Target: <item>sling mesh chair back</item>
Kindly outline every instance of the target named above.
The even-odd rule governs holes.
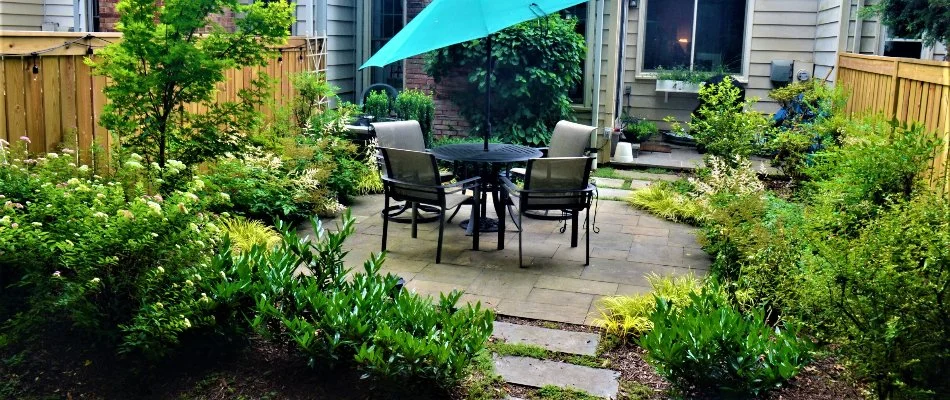
[[[589,209],[592,201],[594,186],[589,181],[593,159],[589,157],[556,157],[529,160],[523,189],[520,189],[505,177],[501,178],[505,187],[503,193],[505,197],[514,197],[513,201],[508,202],[509,211],[514,221],[519,233],[519,265],[523,267],[522,258],[522,217],[526,211],[539,210],[545,211],[556,210],[569,213],[572,220],[572,240],[571,247],[577,247],[578,216],[581,210],[588,210],[585,219],[585,231],[589,229]],[[586,266],[589,262],[589,231],[586,240]],[[504,230],[504,222],[500,228]]]
[[[544,157],[582,157],[586,155],[589,146],[591,135],[597,128],[594,127],[563,120],[558,122],[553,131],[549,146],[540,150],[545,153]],[[519,176],[523,176],[527,173],[525,168],[510,168],[511,173]]]
[[[379,122],[371,124],[376,134],[379,147],[402,149],[422,152],[426,151],[424,135],[418,121],[412,120],[407,121]]]
[[[412,205],[412,237],[417,238],[417,206],[426,205],[438,207],[440,223],[436,259],[436,263],[440,263],[446,210],[457,207],[471,198],[461,193],[464,190],[472,190],[473,212],[477,221],[479,206],[478,176],[447,185],[441,184],[435,156],[429,153],[409,150],[380,147],[384,162],[386,174],[383,178],[385,198],[385,205],[382,213],[383,221],[382,250],[386,250],[388,231],[390,200],[404,201]],[[478,224],[475,224],[473,235],[473,249],[478,250]]]

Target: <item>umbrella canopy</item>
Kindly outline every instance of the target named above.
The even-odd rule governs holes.
[[[518,23],[540,17],[586,1],[587,0],[435,0],[427,6],[375,54],[360,67],[360,69],[373,66],[381,67],[400,60],[444,47],[484,37]]]
[[[475,39],[486,37],[488,73],[486,77],[486,85],[488,92],[486,99],[486,117],[485,150],[488,150],[488,139],[491,134],[491,125],[488,116],[490,108],[490,94],[491,60],[491,34],[521,22],[537,18],[586,1],[587,0],[435,0],[427,6],[375,54],[359,68],[381,67],[400,60],[441,48]]]

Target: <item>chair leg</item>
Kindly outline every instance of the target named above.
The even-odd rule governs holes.
[[[522,239],[523,229],[519,229],[519,236],[518,240],[519,250],[519,268],[524,268],[523,261],[523,244]],[[519,210],[519,227],[521,220],[521,215]]]
[[[586,243],[585,262],[585,266],[589,265],[590,253],[590,212],[589,207],[586,212],[585,221],[586,226],[585,227]]]
[[[445,214],[446,210],[443,206],[442,212],[440,214],[440,222],[438,239],[437,246],[436,264],[439,264],[441,261],[442,245],[443,241],[443,235],[445,223]]]
[[[473,217],[470,221],[471,226],[473,235],[473,250],[479,250],[479,234],[481,218],[480,211],[480,193],[479,188],[476,187],[473,191],[473,197],[472,195],[473,202],[472,209]]]
[[[418,207],[418,203],[412,203],[411,212],[411,238],[417,238],[417,227]]]
[[[578,235],[578,221],[579,211],[573,211],[571,218],[572,229],[571,234],[571,247],[577,247]]]
[[[451,223],[452,220],[457,214],[460,210],[462,205],[461,204],[457,206],[456,206],[454,211],[450,217],[448,218],[447,222]],[[464,192],[463,193],[464,195]]]
[[[384,202],[384,209],[382,213],[381,213],[383,221],[382,243],[381,247],[381,251],[384,252],[386,251],[388,228],[389,219],[386,214],[386,211],[389,207],[389,197],[387,195]]]
[[[494,193],[492,195],[498,219],[498,241],[497,250],[504,250],[504,238],[505,230],[504,228],[506,216],[505,215],[505,196],[502,194],[498,194]]]

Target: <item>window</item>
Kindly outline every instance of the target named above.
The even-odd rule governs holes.
[[[567,17],[573,17],[577,19],[576,32],[584,36],[588,49],[592,48],[591,35],[589,33],[589,21],[591,16],[588,14],[594,9],[585,2],[568,8],[561,12],[562,16]],[[588,76],[591,63],[589,59],[592,55],[589,51],[587,55],[588,59],[585,62],[582,69],[582,79],[570,89],[568,94],[573,104],[585,104],[585,90],[588,86],[589,81]]]
[[[372,15],[370,31],[370,54],[374,54],[379,50],[398,32],[402,29],[404,19],[403,0],[372,0]],[[403,63],[399,61],[380,68],[371,68],[371,83],[384,83],[399,89],[403,88]]]
[[[746,42],[747,10],[746,0],[654,0],[646,2],[645,10],[641,10],[641,26],[645,33],[642,45],[642,70],[651,71],[661,67],[665,68],[684,67],[694,70],[717,71],[739,74],[743,72],[743,56]]]
[[[882,27],[884,40],[881,41],[881,45],[880,54],[884,56],[893,57],[899,57],[919,59],[929,59],[933,58],[934,48],[924,46],[922,40],[918,39],[907,39],[894,37],[886,27]]]

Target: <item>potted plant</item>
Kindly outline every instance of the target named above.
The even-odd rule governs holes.
[[[656,124],[651,121],[642,118],[625,116],[621,120],[625,139],[633,143],[641,143],[659,131]]]
[[[679,122],[672,116],[668,116],[663,119],[664,121],[670,124],[670,131],[664,131],[662,135],[663,141],[672,144],[684,146],[696,146],[696,141],[694,137],[689,134],[686,128],[686,124]]]
[[[678,66],[671,69],[666,69],[661,66],[656,69],[656,91],[661,92],[673,92],[698,93],[702,83],[710,78],[713,74],[712,72],[691,70],[682,66]]]
[[[391,113],[392,107],[389,95],[384,91],[377,91],[373,90],[367,97],[363,105],[363,111],[364,115],[369,116],[375,121],[385,121],[389,119]]]

